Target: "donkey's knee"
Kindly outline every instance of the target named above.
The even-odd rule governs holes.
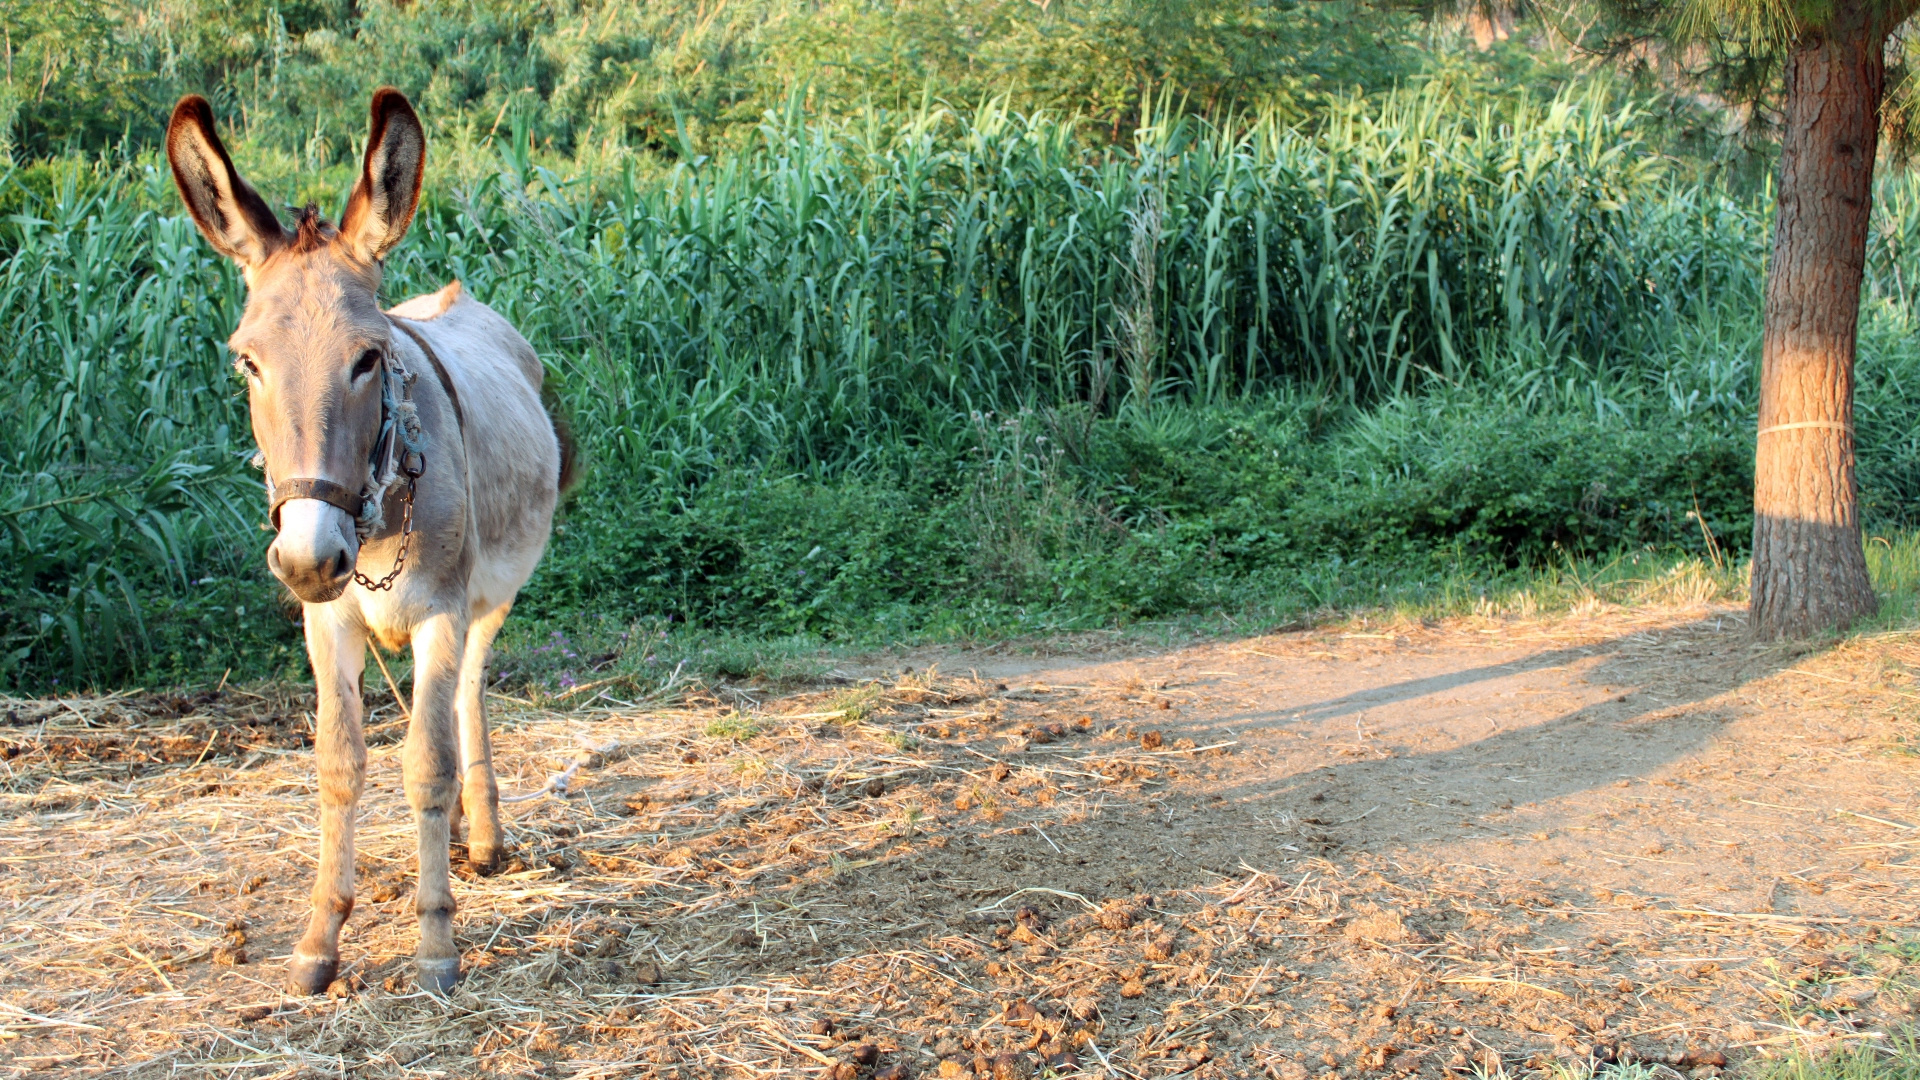
[[[351,763],[336,765],[330,761],[322,760],[317,768],[318,798],[323,807],[349,807],[357,804],[363,794],[365,778],[364,763]]]
[[[460,803],[460,789],[450,769],[446,775],[421,778],[408,778],[404,784],[406,800],[410,808],[417,813],[439,812],[448,816],[450,821]]]

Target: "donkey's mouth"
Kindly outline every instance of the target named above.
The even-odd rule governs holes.
[[[303,602],[314,604],[328,603],[340,597],[352,579],[358,555],[358,541],[348,516],[336,507],[314,499],[292,499],[282,506],[279,532],[267,552],[268,569]]]
[[[268,560],[269,568],[282,583],[299,599],[305,603],[318,604],[328,603],[338,598],[345,590],[352,577],[353,563],[344,552],[325,565],[318,567],[294,569],[277,560],[270,548]]]

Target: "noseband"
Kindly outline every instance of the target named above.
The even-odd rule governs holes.
[[[381,364],[381,425],[368,461],[368,480],[357,494],[335,481],[298,476],[275,482],[269,470],[266,477],[271,525],[278,532],[282,504],[294,499],[314,499],[336,507],[353,517],[357,537],[362,543],[385,528],[384,503],[391,486],[405,478],[400,550],[391,572],[377,582],[355,569],[352,580],[372,591],[390,589],[405,565],[412,535],[412,514],[417,480],[425,473],[427,440],[411,393],[417,375],[407,369],[393,349],[387,349]],[[464,429],[464,417],[450,378],[437,356],[418,332],[389,316],[390,326],[405,333],[426,354],[455,410],[457,420]],[[263,453],[255,455],[255,465],[266,471]]]

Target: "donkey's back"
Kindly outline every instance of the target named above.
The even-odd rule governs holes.
[[[400,340],[425,354],[428,349],[444,368],[460,415],[462,447],[467,465],[467,499],[474,565],[469,580],[469,604],[476,615],[508,602],[531,573],[544,550],[557,495],[566,482],[565,463],[570,454],[541,400],[544,366],[527,340],[499,313],[468,295],[457,280],[437,292],[416,296],[388,310],[406,332]]]

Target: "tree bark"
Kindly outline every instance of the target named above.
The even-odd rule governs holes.
[[[1885,73],[1886,13],[1864,0],[1840,0],[1823,30],[1805,32],[1788,55],[1779,196],[1765,301],[1757,450],[1750,628],[1761,639],[1799,638],[1873,614],[1878,606],[1866,570],[1857,504],[1852,423],[1856,336]]]

